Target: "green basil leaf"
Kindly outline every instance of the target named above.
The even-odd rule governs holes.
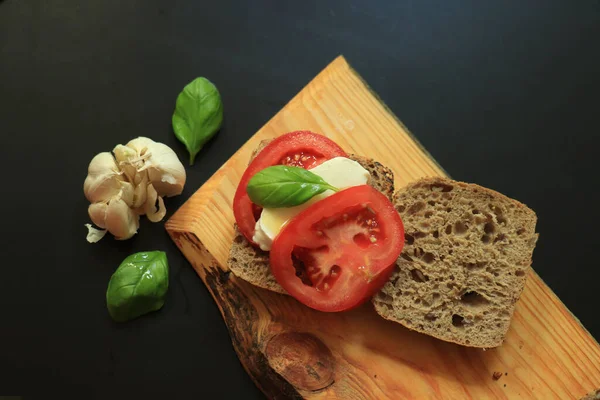
[[[280,208],[297,206],[304,203],[309,200],[314,196],[328,190],[338,191],[338,189],[330,185],[319,176],[307,170],[297,167],[277,165],[267,168],[255,174],[250,180],[247,186],[247,192],[252,202],[263,207],[272,208]]]
[[[161,251],[152,251],[136,253],[127,257],[121,264],[112,276],[109,282],[106,294],[107,307],[110,315],[115,321],[122,322],[133,319],[150,312],[158,310],[163,306],[169,283],[168,274],[168,261],[165,253]]]
[[[190,165],[193,165],[196,156],[201,149],[216,133],[220,129],[223,119],[223,107],[220,94],[215,85],[203,77],[199,77],[184,87],[183,91],[177,96],[176,107],[172,119],[173,129],[176,136],[186,147],[190,155]]]

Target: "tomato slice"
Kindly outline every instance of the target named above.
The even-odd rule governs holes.
[[[347,157],[343,149],[331,140],[324,136],[307,131],[297,131],[285,134],[271,141],[254,159],[248,166],[241,179],[234,197],[233,208],[235,219],[239,229],[249,242],[256,246],[252,239],[256,222],[260,215],[261,208],[252,203],[246,191],[248,182],[254,174],[270,166],[277,165],[287,165],[310,169],[329,159],[340,156]]]
[[[346,189],[315,203],[288,222],[274,240],[270,254],[270,264],[272,272],[279,284],[292,296],[307,306],[318,310],[331,312],[351,309],[363,303],[381,288],[389,278],[404,245],[404,228],[401,218],[388,198],[370,186],[362,185]]]

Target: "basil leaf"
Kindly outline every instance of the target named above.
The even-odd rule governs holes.
[[[304,203],[316,195],[328,190],[338,191],[338,189],[330,185],[319,176],[303,168],[279,165],[267,168],[255,174],[250,180],[247,186],[247,192],[252,202],[263,207],[272,208],[280,208],[297,206]]]
[[[139,252],[128,256],[121,264],[112,276],[109,282],[106,294],[107,307],[110,315],[115,321],[122,322],[133,319],[150,312],[158,310],[163,306],[168,287],[168,261],[165,253],[161,251]]]
[[[186,147],[190,155],[190,165],[193,165],[196,156],[201,149],[216,133],[220,129],[223,119],[223,107],[220,94],[215,85],[203,77],[199,77],[184,87],[183,91],[177,96],[176,107],[172,119],[173,130],[176,136]]]

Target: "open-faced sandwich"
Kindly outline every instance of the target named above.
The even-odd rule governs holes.
[[[507,332],[515,305],[523,289],[537,238],[535,213],[524,205],[492,190],[440,177],[421,179],[394,193],[392,171],[375,160],[347,153],[329,138],[311,132],[300,131],[286,134],[270,141],[263,141],[255,151],[237,189],[233,205],[236,224],[236,236],[231,248],[228,266],[235,275],[257,286],[292,296],[307,306],[321,311],[332,312],[349,310],[371,299],[378,314],[413,329],[449,341],[468,346],[491,348],[501,344]]]

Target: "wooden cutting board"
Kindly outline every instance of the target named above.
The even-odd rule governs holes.
[[[517,305],[505,345],[493,350],[467,348],[434,339],[378,317],[369,304],[347,313],[321,313],[305,307],[292,298],[254,287],[230,274],[226,262],[233,237],[232,201],[236,187],[253,150],[261,140],[274,137],[289,131],[307,129],[327,135],[349,152],[374,158],[394,170],[396,188],[423,176],[445,175],[443,170],[342,57],[338,57],[233,155],[167,222],[166,229],[207,286],[222,314],[241,362],[258,386],[269,398],[354,399],[517,399],[577,399],[600,386],[600,346],[536,274],[531,272],[521,299]]]

